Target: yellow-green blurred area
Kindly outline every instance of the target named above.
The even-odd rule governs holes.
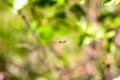
[[[120,80],[120,79],[113,79],[120,75],[120,8],[119,3],[120,5],[120,0],[0,0],[0,80]]]

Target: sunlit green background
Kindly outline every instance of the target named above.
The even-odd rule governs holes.
[[[119,50],[120,44],[120,5],[119,7],[120,0],[0,0],[0,80],[111,80],[119,75],[120,75],[120,48]]]

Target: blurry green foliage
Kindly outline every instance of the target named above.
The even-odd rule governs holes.
[[[81,5],[76,4],[70,7],[72,8],[70,10],[75,14],[76,18],[78,18],[79,20],[80,16],[85,16],[86,13],[85,12],[80,6]]]
[[[102,2],[103,4],[111,6],[111,5],[115,6],[119,4],[120,2],[120,0],[103,0]]]
[[[41,41],[44,45],[46,42],[50,42],[53,37],[54,32],[51,27],[52,26],[45,25],[47,26],[43,25],[45,26],[40,26],[38,30],[40,31],[39,35],[40,33],[39,37],[40,43]]]
[[[11,3],[9,4],[13,6],[15,0],[7,0],[9,2],[7,3]]]
[[[102,0],[103,5],[104,4],[110,2],[112,0]]]
[[[76,66],[80,67],[78,63],[84,62],[84,59],[83,61],[79,59],[80,57],[86,55],[88,50],[85,47],[86,51],[85,54],[83,49],[82,51],[82,47],[87,45],[88,47],[92,42],[97,41],[95,42],[103,40],[101,41],[105,42],[103,44],[106,54],[103,56],[110,55],[106,53],[111,53],[115,51],[115,45],[117,45],[113,42],[115,35],[116,37],[116,28],[120,27],[120,23],[119,10],[117,13],[118,8],[116,7],[120,2],[119,0],[102,0],[103,5],[100,4],[95,8],[99,10],[98,14],[90,14],[89,10],[94,10],[88,8],[91,8],[90,4],[91,0],[23,0],[25,1],[20,0],[2,0],[2,2],[0,2],[0,23],[1,21],[0,27],[0,71],[2,70],[6,72],[8,74],[7,79],[8,80],[58,80],[62,77],[61,76],[65,77],[68,76],[68,78],[73,77],[73,79],[71,80],[88,80],[86,79],[90,80],[89,77],[83,78],[83,76],[79,75],[81,71],[79,71],[80,69],[77,70]],[[101,58],[101,56],[97,56],[97,58],[93,59],[96,68],[96,72],[97,74],[93,76],[90,76],[92,80],[96,80],[95,77],[98,76],[102,77],[102,71],[105,67],[104,63],[103,63],[105,59]],[[97,49],[93,49],[93,54],[89,54],[94,56],[95,50],[98,55],[99,53],[104,54],[104,50],[102,53],[102,47],[98,53],[97,53]],[[74,77],[74,70],[78,71],[80,72],[78,73],[76,72]],[[23,13],[17,13],[20,9]],[[66,68],[71,68],[70,72]],[[94,21],[94,15],[96,19]],[[63,80],[68,80],[64,78],[63,78]],[[98,24],[93,24],[96,22]],[[90,57],[91,61],[92,63],[92,59]],[[20,5],[18,5],[20,1]],[[2,68],[1,64],[3,64]],[[118,57],[117,60],[119,61]],[[75,67],[75,69],[72,68]],[[70,76],[67,75],[69,74]]]
[[[38,4],[36,5],[44,7],[47,6],[51,6],[55,4],[57,2],[54,0],[43,0],[45,1],[41,0],[34,0],[34,4]]]

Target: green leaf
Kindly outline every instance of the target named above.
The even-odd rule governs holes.
[[[111,31],[106,34],[107,38],[113,38],[115,35],[115,31],[113,31],[115,30]]]
[[[120,2],[120,0],[112,0],[104,5],[109,6],[115,6],[119,4]]]
[[[115,46],[111,39],[110,39],[106,40],[106,41],[104,45],[105,48],[108,53],[111,52],[113,52],[115,50]]]
[[[14,4],[14,0],[8,0],[8,4],[9,2],[12,6]]]
[[[84,4],[87,0],[80,0],[80,4]]]
[[[76,5],[71,6],[70,10],[79,20],[79,17],[87,15],[86,14],[84,10],[79,4],[74,4]]]
[[[102,4],[104,4],[110,2],[112,0],[102,0]]]
[[[77,43],[81,46],[83,43],[87,35],[86,33],[82,33],[79,38],[79,43]]]
[[[32,21],[31,24],[31,28],[32,30],[36,30],[37,26],[38,26],[38,22],[36,21]]]
[[[52,6],[56,4],[56,0],[34,0],[34,4],[40,6],[41,7]]]
[[[45,45],[50,42],[51,38],[52,40],[53,34],[54,32],[52,27],[51,26],[43,25],[45,26],[40,26],[38,30],[37,29],[36,32],[38,31],[39,35],[39,41],[44,45]]]
[[[68,63],[64,57],[60,56],[58,57],[59,59],[59,61],[63,68],[64,67],[68,65]]]
[[[57,6],[60,6],[64,4],[65,2],[65,0],[56,0],[57,4]]]
[[[92,40],[92,38],[87,36],[86,38],[85,36],[84,44],[90,44],[90,43]]]
[[[8,0],[9,3],[14,3],[14,0]]]

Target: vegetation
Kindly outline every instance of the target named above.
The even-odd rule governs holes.
[[[120,44],[120,5],[119,7],[120,0],[0,0],[0,58],[0,80],[111,80],[119,75],[120,75],[120,63],[119,65],[120,59],[120,48],[119,50]]]

